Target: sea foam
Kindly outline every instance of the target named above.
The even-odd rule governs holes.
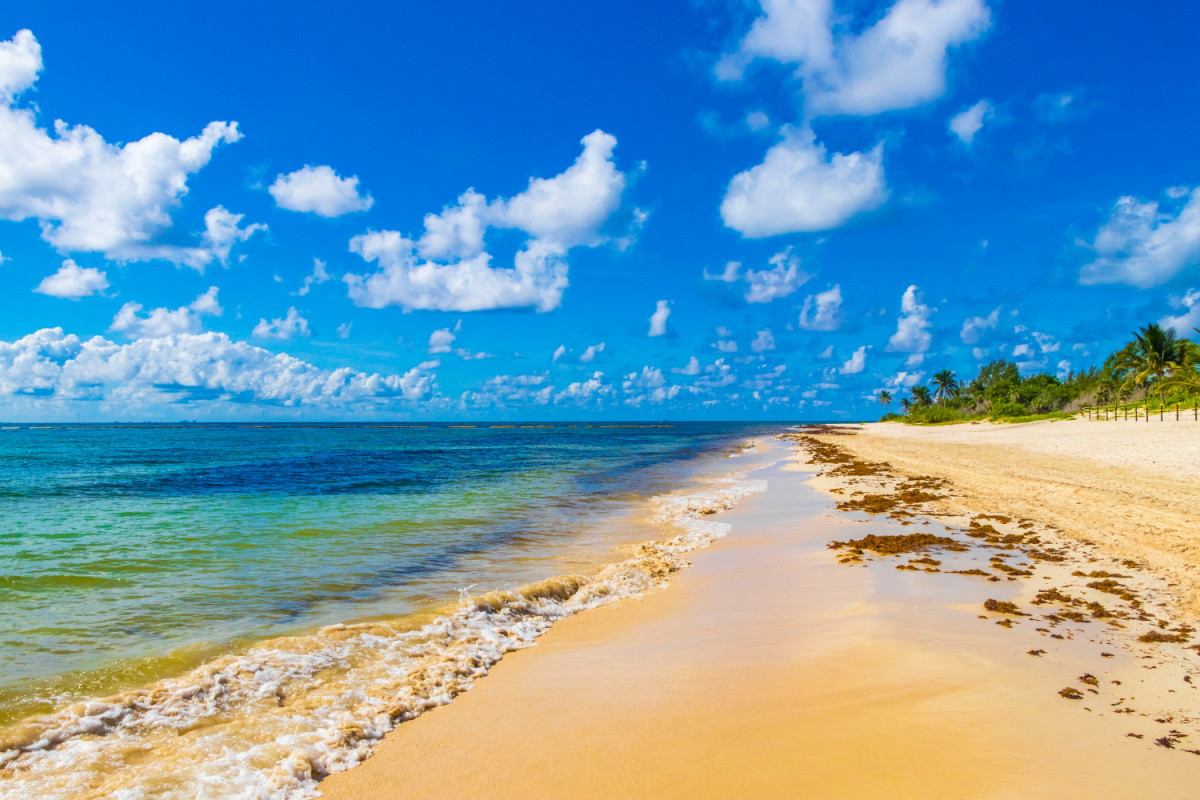
[[[766,483],[732,475],[712,481],[693,493],[654,497],[653,521],[680,531],[673,538],[636,545],[630,557],[589,576],[563,576],[513,589],[465,597],[455,610],[413,631],[388,623],[332,625],[310,635],[263,642],[242,654],[223,656],[185,675],[111,697],[81,702],[0,732],[0,798],[112,797],[121,800],[152,798],[242,798],[246,800],[289,800],[314,796],[321,777],[354,766],[370,755],[373,746],[398,724],[448,702],[483,676],[507,653],[530,646],[558,619],[663,586],[670,574],[688,565],[684,555],[727,534],[731,526],[708,518],[747,495],[765,490]]]

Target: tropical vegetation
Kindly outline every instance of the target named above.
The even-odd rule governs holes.
[[[899,398],[901,413],[888,413],[883,418],[918,423],[938,423],[982,419],[1022,420],[1041,417],[1069,417],[1084,409],[1135,404],[1149,406],[1152,399],[1159,410],[1177,403],[1191,406],[1200,399],[1200,329],[1196,329],[1196,341],[1180,337],[1175,330],[1152,323],[1139,329],[1125,346],[1108,356],[1101,367],[1094,366],[1084,371],[1053,374],[1044,371],[1022,375],[1018,364],[1000,358],[984,365],[972,380],[961,380],[951,369],[943,369],[934,374],[929,385],[919,383],[908,388],[909,397]],[[879,402],[889,408],[894,399],[892,392],[879,392]]]

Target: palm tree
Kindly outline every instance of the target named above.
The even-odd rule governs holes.
[[[890,406],[893,401],[891,393],[885,390],[881,390],[879,394],[878,400],[880,404],[890,409]]]
[[[1200,344],[1187,340],[1180,340],[1179,345],[1179,359],[1171,373],[1170,377],[1163,382],[1162,388],[1181,389],[1187,392],[1200,392]],[[1194,329],[1199,335],[1200,329]]]
[[[912,387],[911,392],[914,401],[913,405],[919,407],[932,405],[932,399],[928,387],[922,385]]]
[[[1157,385],[1160,403],[1165,403],[1163,379],[1180,369],[1188,348],[1177,337],[1175,330],[1170,328],[1165,330],[1157,323],[1153,323],[1134,333],[1134,340],[1117,357],[1115,369],[1127,375],[1125,383],[1143,386],[1153,382]]]
[[[908,398],[902,398],[901,402],[902,412],[906,415],[910,412],[913,406],[913,402]]]
[[[944,405],[947,398],[953,395],[959,386],[953,371],[946,369],[935,374],[932,379],[936,387],[935,397]]]

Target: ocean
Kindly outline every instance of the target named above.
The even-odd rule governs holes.
[[[391,727],[450,700],[510,651],[528,646],[558,618],[660,585],[688,551],[725,533],[709,514],[764,486],[739,474],[748,442],[782,429],[777,425],[683,423],[674,425],[518,424],[506,425],[19,425],[0,433],[0,798],[294,798],[311,796],[321,776],[354,765]]]

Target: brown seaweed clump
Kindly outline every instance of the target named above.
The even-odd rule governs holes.
[[[1099,685],[1099,680],[1094,676],[1089,673],[1086,673],[1078,678],[1079,681],[1084,684],[1096,687]]]
[[[1092,589],[1117,596],[1126,601],[1132,601],[1137,599],[1137,595],[1128,588],[1114,580],[1110,579],[1089,582],[1086,586]]]
[[[1102,571],[1093,571],[1089,573],[1085,573],[1081,571],[1075,571],[1070,574],[1075,577],[1101,578],[1124,579],[1129,578],[1130,576]]]
[[[1066,699],[1073,700],[1077,700],[1082,699],[1084,695],[1077,689],[1073,687],[1066,687],[1059,691],[1059,695]]]
[[[896,555],[904,553],[922,551],[931,548],[937,548],[960,551],[965,549],[962,544],[951,538],[925,533],[904,535],[880,535],[870,534],[860,539],[842,542],[835,541],[826,546],[831,549],[867,550],[883,555]]]
[[[1181,643],[1187,640],[1189,634],[1177,633],[1163,633],[1157,630],[1153,630],[1138,637],[1138,642],[1155,644],[1162,643]]]
[[[990,598],[983,603],[984,609],[990,612],[1008,614],[1018,616],[1029,616],[1021,611],[1018,606],[1014,603],[992,599]]]

